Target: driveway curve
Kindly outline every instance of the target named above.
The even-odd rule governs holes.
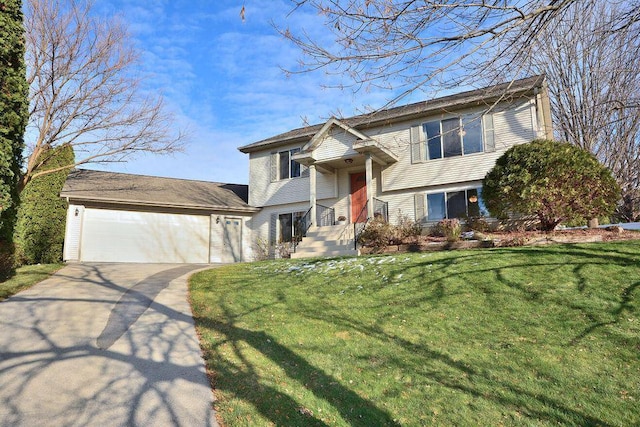
[[[217,426],[212,406],[213,397],[207,377],[187,297],[187,278],[192,272],[207,266],[147,264],[73,264],[65,267],[47,280],[0,303],[0,426]]]

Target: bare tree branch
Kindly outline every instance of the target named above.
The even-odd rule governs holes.
[[[391,89],[393,94],[386,107],[416,90],[436,91],[461,85],[483,86],[545,72],[549,84],[555,127],[559,137],[591,151],[613,171],[623,189],[628,219],[640,217],[640,0],[292,0],[294,14],[303,11],[315,11],[322,16],[331,38],[315,39],[303,31],[295,34],[286,28],[278,28],[281,34],[300,48],[302,55],[301,67],[289,73],[301,73],[319,70],[340,75],[352,89],[371,88]]]
[[[533,70],[547,75],[555,129],[559,137],[594,153],[602,163],[609,167],[618,181],[623,191],[623,203],[618,213],[627,220],[634,220],[640,217],[640,113],[638,106],[640,87],[640,22],[619,25],[621,17],[627,16],[623,5],[602,0],[585,0],[565,10],[565,15],[551,28],[543,30],[532,47],[527,63]]]
[[[485,81],[483,70],[490,69],[496,57],[519,59],[529,54],[528,46],[536,40],[540,31],[555,24],[570,6],[582,4],[577,0],[489,1],[419,0],[292,0],[294,14],[302,10],[314,11],[324,18],[325,26],[332,36],[330,41],[325,42],[313,38],[304,32],[294,33],[286,28],[278,28],[281,34],[299,47],[303,55],[300,69],[287,71],[293,73],[314,71],[319,69],[346,77],[348,81],[345,85],[357,90],[364,87],[392,89],[400,98],[418,89],[445,89],[463,84],[489,84],[497,81]],[[623,1],[618,19],[617,28],[640,20],[640,0]]]
[[[43,175],[38,159],[43,151],[64,144],[72,144],[76,157],[75,163],[68,168],[90,163],[121,162],[133,155],[143,152],[163,154],[179,151],[186,135],[173,127],[173,116],[168,112],[161,96],[145,93],[142,78],[138,70],[138,53],[124,24],[116,18],[104,19],[92,14],[92,3],[73,0],[27,0],[25,7],[28,79],[30,86],[30,117],[27,135],[34,135],[33,139],[27,141],[28,159],[22,181],[22,189],[33,177]]]

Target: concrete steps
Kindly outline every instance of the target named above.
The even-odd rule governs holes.
[[[295,252],[291,254],[291,258],[326,257],[349,256],[359,255],[359,251],[354,248],[354,232],[352,224],[311,228],[307,234],[298,245]]]

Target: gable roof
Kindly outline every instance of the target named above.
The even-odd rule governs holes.
[[[336,126],[342,128],[346,132],[350,133],[359,140],[369,140],[369,137],[363,134],[356,129],[350,126],[336,118],[334,117],[329,119],[302,149],[301,152],[309,152],[314,150],[320,144],[322,140],[331,129],[332,127]]]
[[[490,105],[489,103],[502,98],[507,100],[523,96],[540,88],[545,84],[545,75],[539,75],[488,87],[459,93],[429,100],[355,116],[339,120],[345,125],[355,129],[362,129],[403,120],[407,120],[444,109],[448,110],[473,105]],[[292,130],[263,140],[239,147],[240,152],[249,153],[271,147],[297,142],[306,141],[320,131],[327,123],[322,123]]]
[[[77,169],[70,172],[59,197],[67,198],[74,201],[97,202],[126,205],[217,211],[254,212],[259,210],[248,205],[248,185],[243,185],[158,177],[81,169]]]

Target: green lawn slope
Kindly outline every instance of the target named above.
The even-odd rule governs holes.
[[[390,255],[339,259],[279,261],[232,265],[199,273],[190,281],[193,311],[217,399],[216,408],[223,425],[333,426],[434,425],[575,425],[621,426],[640,425],[640,244],[636,241],[610,243]]]

